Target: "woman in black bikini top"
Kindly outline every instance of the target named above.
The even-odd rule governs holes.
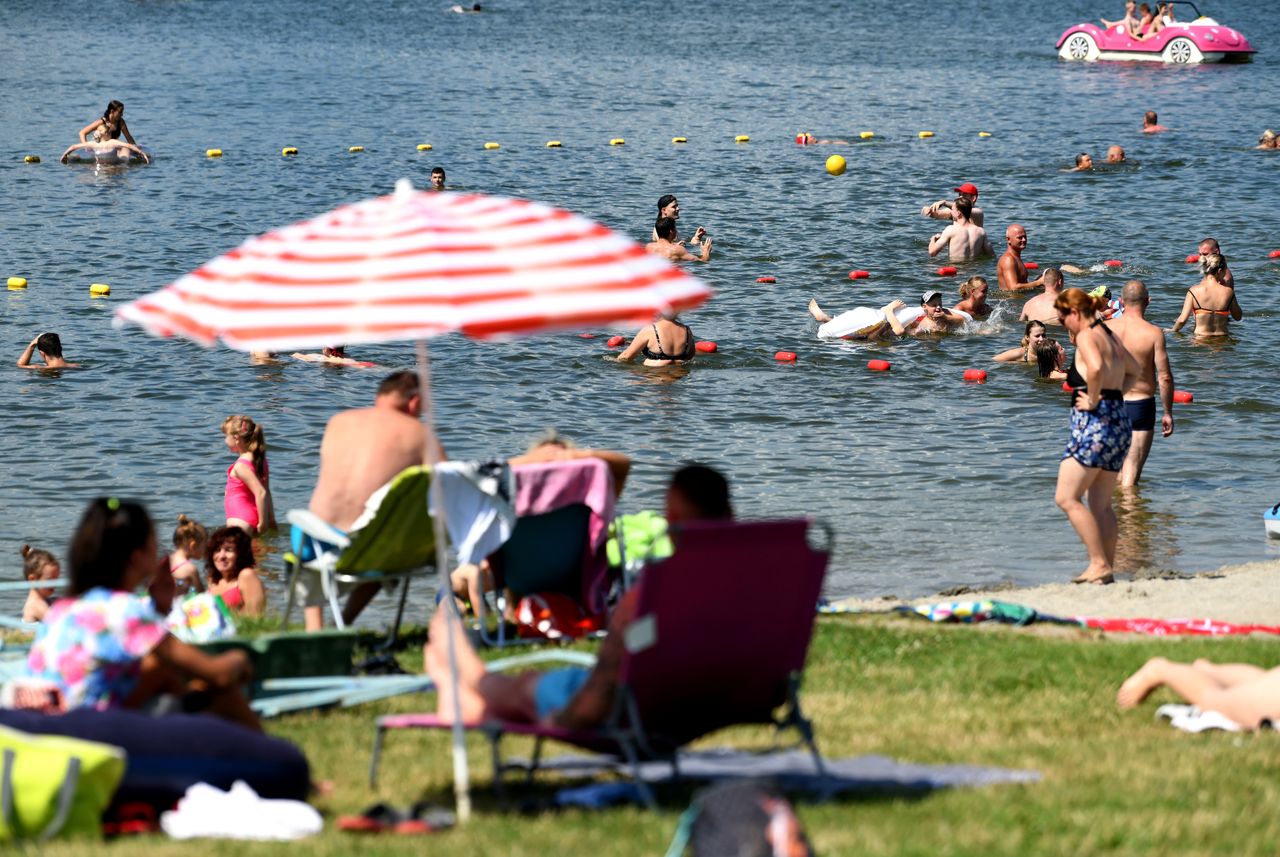
[[[1202,282],[1187,292],[1181,314],[1169,331],[1177,333],[1193,316],[1195,320],[1195,334],[1200,337],[1227,335],[1230,320],[1240,320],[1243,314],[1232,287],[1226,284],[1225,279],[1227,269],[1224,258],[1219,254],[1215,253],[1201,258],[1201,270],[1204,276]]]
[[[643,357],[645,366],[664,366],[683,363],[693,358],[696,353],[694,332],[687,326],[673,318],[663,318],[659,319],[648,327],[641,330],[618,358],[619,362],[630,362],[638,355]]]

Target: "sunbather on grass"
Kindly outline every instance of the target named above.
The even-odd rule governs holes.
[[[1185,700],[1203,711],[1215,711],[1249,730],[1259,729],[1263,721],[1280,722],[1280,668],[1266,669],[1248,664],[1217,664],[1201,659],[1189,665],[1170,661],[1160,656],[1150,660],[1122,684],[1117,694],[1117,703],[1122,710],[1135,707],[1157,688],[1167,686]]]

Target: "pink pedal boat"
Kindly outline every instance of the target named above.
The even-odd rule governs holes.
[[[1195,4],[1186,0],[1174,0],[1174,15],[1183,14],[1185,6],[1194,17],[1190,19],[1168,22],[1154,35],[1144,39],[1133,39],[1121,23],[1105,28],[1089,23],[1073,26],[1064,32],[1057,43],[1059,58],[1072,61],[1144,61],[1184,64],[1249,61],[1255,51],[1243,34],[1201,14]]]

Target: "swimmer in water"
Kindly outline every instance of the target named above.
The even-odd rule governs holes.
[[[1000,290],[1008,292],[1033,289],[1044,284],[1045,274],[1033,281],[1028,281],[1027,267],[1022,260],[1022,253],[1027,245],[1027,234],[1025,228],[1015,222],[1006,229],[1006,250],[997,261],[997,284]]]
[[[1277,144],[1277,135],[1275,131],[1271,129],[1266,129],[1259,139],[1259,144],[1254,148],[1261,149],[1273,150],[1280,148]]]
[[[119,100],[111,100],[102,116],[84,127],[79,133],[79,143],[72,145],[63,154],[60,159],[64,164],[70,153],[78,149],[86,149],[96,151],[100,149],[113,149],[119,158],[140,157],[144,163],[150,163],[150,158],[135,142],[123,117],[124,106]],[[119,139],[124,136],[124,142]],[[89,140],[91,134],[93,139]]]
[[[857,338],[861,339],[875,339],[892,333],[897,336],[935,334],[949,332],[965,324],[966,318],[943,307],[941,293],[935,290],[924,292],[921,299],[922,315],[905,325],[897,319],[896,312],[908,305],[903,300],[894,300],[880,309],[886,320]],[[808,303],[808,311],[815,320],[824,324],[832,320],[817,303],[815,298]]]
[[[971,222],[972,205],[963,197],[959,197],[952,205],[950,209],[953,222],[941,232],[934,235],[928,244],[928,252],[931,257],[937,255],[944,247],[948,248],[950,261],[968,261],[983,255],[994,255],[994,251],[984,229]]]
[[[1127,163],[1126,155],[1124,149],[1118,145],[1113,145],[1108,148],[1106,158],[1106,162],[1112,164]]]
[[[434,191],[440,191],[445,189],[446,177],[445,170],[441,167],[437,166],[432,169],[430,176],[430,189]]]
[[[1069,172],[1093,171],[1093,164],[1091,156],[1087,153],[1082,152],[1075,157],[1075,166],[1065,171]]]
[[[696,261],[705,262],[709,261],[712,247],[712,240],[707,236],[701,243],[701,256],[696,256],[691,253],[681,244],[677,240],[675,220],[669,217],[660,217],[655,225],[654,231],[657,238],[646,246],[647,251],[666,258],[671,261]]]
[[[1142,129],[1143,133],[1159,133],[1169,131],[1167,127],[1163,126],[1158,123],[1158,117],[1156,111],[1147,111],[1144,115],[1143,125]]]
[[[798,142],[802,145],[852,145],[851,141],[843,140],[817,139],[812,133],[802,132],[798,137]]]
[[[975,184],[967,182],[959,185],[954,190],[958,197],[966,200],[972,205],[968,218],[971,223],[979,227],[984,227],[984,215],[982,209],[978,207],[976,202],[980,191]],[[952,221],[951,207],[953,203],[951,200],[939,200],[921,209],[921,215],[935,219]]]
[[[1047,338],[1047,327],[1042,321],[1032,320],[1027,322],[1024,331],[1024,335],[1019,346],[1001,352],[991,358],[997,362],[1020,362],[1031,363],[1036,362],[1035,348]]]
[[[962,299],[955,305],[954,310],[966,312],[976,320],[984,320],[992,314],[992,308],[986,301],[989,287],[986,279],[980,276],[974,275],[960,285],[959,292]]]
[[[58,333],[48,332],[39,335],[29,343],[15,365],[22,368],[39,369],[81,368],[79,364],[69,363],[64,359],[61,341]],[[37,350],[45,365],[32,365],[31,360]]]
[[[306,362],[321,363],[331,365],[358,366],[364,368],[374,368],[375,364],[365,361],[360,361],[345,355],[345,346],[339,345],[337,346],[325,346],[320,354],[296,352],[291,355],[294,359]]]
[[[618,355],[617,362],[630,362],[638,355],[644,356],[644,366],[659,367],[686,363],[696,355],[696,341],[691,328],[677,320],[675,315],[659,317],[654,323],[638,332],[626,349]]]
[[[658,212],[657,219],[669,218],[677,223],[677,232],[672,241],[683,246],[686,242],[678,236],[678,220],[680,216],[680,208],[678,200],[674,195],[667,194],[660,197],[657,204]],[[697,227],[692,237],[688,242],[689,246],[699,247],[706,235],[706,230],[702,227]],[[651,235],[651,241],[659,241],[659,236],[655,222],[655,227]]]
[[[1201,283],[1188,290],[1180,316],[1168,332],[1177,333],[1194,314],[1195,321],[1195,337],[1212,337],[1228,335],[1229,320],[1242,320],[1242,310],[1236,298],[1234,288],[1226,284],[1225,278],[1226,262],[1218,252],[1201,257],[1200,266],[1203,277]]]

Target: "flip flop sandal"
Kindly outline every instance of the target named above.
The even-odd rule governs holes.
[[[367,808],[358,815],[340,816],[337,821],[337,828],[344,831],[362,833],[381,833],[395,829],[398,825],[406,821],[408,817],[405,812],[385,803],[378,803]]]
[[[412,835],[432,833],[451,828],[457,822],[454,813],[438,806],[425,801],[418,801],[408,811],[406,819],[395,825],[394,832],[401,835]]]
[[[160,830],[155,809],[152,805],[144,803],[128,803],[120,806],[116,811],[112,820],[103,822],[102,827],[104,836],[113,837],[154,833]]]

